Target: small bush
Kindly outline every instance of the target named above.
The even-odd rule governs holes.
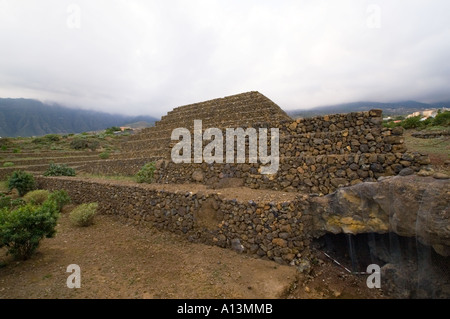
[[[46,141],[44,138],[40,137],[33,139],[32,142],[34,144],[44,144]]]
[[[10,197],[3,194],[0,194],[0,209],[7,208],[9,209],[11,206],[11,199]]]
[[[13,153],[20,153],[20,149],[16,148],[14,150],[13,148]]]
[[[77,138],[75,140],[74,138],[70,144],[71,148],[75,149],[76,150],[82,150],[87,148],[88,147],[88,143],[85,139]]]
[[[96,150],[100,147],[100,143],[97,141],[90,141],[88,147],[91,151],[95,151]]]
[[[154,178],[154,173],[156,169],[156,165],[154,161],[149,163],[145,164],[137,174],[136,177],[136,181],[139,183],[152,183]]]
[[[414,116],[416,117],[412,117],[405,119],[402,123],[402,127],[405,129],[412,129],[420,127],[422,124],[420,120],[421,120],[421,116]]]
[[[57,222],[59,215],[55,201],[47,201],[41,206],[36,206],[31,203],[17,208],[11,211],[6,208],[0,209],[0,248],[6,246],[9,253],[13,255],[16,259],[28,259],[37,248],[41,240],[45,237],[50,238],[55,235]]]
[[[60,141],[61,138],[62,137],[57,134],[47,134],[49,135],[45,135],[44,137],[47,141],[54,142]]]
[[[98,207],[98,203],[91,203],[87,204],[82,204],[75,208],[70,214],[70,219],[73,224],[77,226],[84,227],[85,227],[89,226],[93,224],[95,215]]]
[[[438,126],[449,126],[450,124],[450,111],[447,111],[437,114],[433,121],[433,125]]]
[[[100,147],[100,143],[97,141],[88,141],[87,139],[81,138],[75,138],[70,144],[71,148],[75,149],[76,150],[82,150],[89,149],[93,151],[94,151]]]
[[[101,152],[103,153],[99,154],[99,157],[102,159],[108,159],[110,156],[109,152]]]
[[[15,164],[11,162],[5,162],[3,165],[3,167],[13,167]]]
[[[44,176],[76,176],[76,173],[74,169],[64,164],[57,164],[51,163],[48,169],[44,172]]]
[[[105,130],[105,134],[113,134],[115,132],[121,131],[120,127],[113,126],[113,127],[108,128]]]
[[[387,128],[393,128],[399,126],[401,126],[401,123],[396,123],[393,121],[386,121],[382,123],[383,126]]]
[[[12,199],[11,201],[10,208],[13,209],[17,207],[24,206],[26,205],[26,202],[22,199],[20,198],[16,198],[18,199]]]
[[[432,126],[433,124],[434,119],[430,117],[422,121],[422,125],[425,126]]]
[[[15,188],[18,192],[21,197],[25,195],[28,192],[34,190],[36,186],[34,178],[32,174],[22,171],[18,170],[20,171],[14,171],[10,177],[9,176],[8,183],[7,181],[9,191],[10,191]]]
[[[26,204],[24,200],[22,199],[13,199],[10,197],[3,194],[0,194],[0,209],[6,208],[9,209],[13,209],[20,206],[24,206]]]
[[[61,211],[63,207],[71,202],[71,200],[68,194],[65,190],[59,190],[54,192],[49,195],[48,200],[51,200],[56,202],[57,206],[59,211]]]
[[[35,190],[26,194],[23,198],[23,199],[26,203],[30,203],[36,205],[40,205],[42,204],[49,198],[50,192],[46,190]]]
[[[7,146],[6,145],[2,145],[0,149],[3,151],[6,151],[7,150]]]

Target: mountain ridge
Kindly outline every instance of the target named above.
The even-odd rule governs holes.
[[[450,108],[450,101],[445,101],[433,103],[425,103],[409,100],[411,101],[393,102],[389,103],[364,101],[338,104],[334,105],[322,106],[306,109],[300,109],[285,111],[292,117],[310,117],[329,114],[346,113],[366,111],[373,109],[379,109],[383,110],[383,116],[400,115],[406,115],[417,111],[421,111],[426,109],[443,108],[443,107]]]
[[[145,122],[151,125],[158,119],[151,116],[131,116],[88,110],[70,108],[57,104],[48,104],[37,100],[21,98],[16,99],[12,98],[0,98],[0,136],[5,137],[18,137],[39,136],[49,134],[82,133],[81,132],[102,130],[112,126],[125,126],[130,123]]]

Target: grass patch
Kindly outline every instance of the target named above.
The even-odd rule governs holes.
[[[443,131],[450,130],[450,128],[449,127],[439,126],[430,126],[432,127],[427,127],[422,130],[425,131]]]
[[[102,159],[108,159],[110,157],[110,153],[108,152],[101,152],[103,153],[99,154],[99,157]]]
[[[423,153],[432,154],[436,154],[447,155],[450,159],[450,138],[438,138],[428,139],[416,138],[411,136],[411,132],[407,132],[409,133],[404,134],[405,142],[407,149],[411,151],[415,151]]]
[[[439,138],[425,139],[412,137],[411,134],[414,133],[410,131],[406,131],[404,135],[405,143],[408,151],[414,151],[429,155],[430,160],[432,165],[435,170],[446,174],[450,174],[450,168],[443,164],[448,160],[450,160],[450,137]]]

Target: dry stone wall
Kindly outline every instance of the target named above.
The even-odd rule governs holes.
[[[259,201],[255,199],[247,201],[223,198],[218,192],[195,193],[184,191],[163,191],[158,185],[124,184],[105,181],[95,181],[76,178],[36,177],[40,188],[51,190],[66,189],[75,204],[90,202],[99,202],[99,211],[103,214],[119,216],[136,224],[143,224],[169,231],[185,236],[192,241],[216,245],[283,263],[301,264],[303,258],[308,256],[310,239],[307,229],[312,229],[312,218],[304,207],[307,202],[302,196],[291,196],[289,200]]]
[[[230,179],[239,180],[237,184],[256,189],[270,189],[294,192],[328,194],[334,192],[338,187],[352,185],[366,181],[374,181],[381,176],[396,175],[407,166],[416,172],[430,163],[428,155],[407,152],[404,144],[403,131],[401,127],[390,129],[382,127],[382,110],[330,115],[294,120],[290,119],[272,102],[256,91],[244,94],[195,104],[178,108],[168,114],[156,127],[150,128],[125,143],[123,155],[127,158],[113,159],[103,163],[89,163],[83,166],[84,171],[99,174],[135,175],[145,162],[157,161],[156,181],[160,183],[194,183],[205,184],[216,188],[228,183]],[[194,119],[206,119],[205,114],[211,115],[211,126],[203,124],[203,130],[213,127],[221,128],[226,141],[226,128],[223,123],[231,123],[230,128],[275,128],[279,128],[279,138],[280,164],[278,172],[273,175],[261,175],[261,163],[232,163],[194,164],[194,160],[186,164],[175,164],[171,159],[171,149],[179,141],[171,141],[170,136],[173,128],[185,127],[190,130],[192,142],[194,140],[193,127]],[[254,120],[261,118],[255,114],[244,120],[240,113],[226,112],[227,103],[234,109],[248,112],[249,106],[257,106],[256,113],[264,109],[278,115],[269,121],[268,113],[261,115],[266,121],[258,123]],[[203,148],[211,141],[203,140]],[[194,155],[193,142],[191,152]],[[225,154],[225,142],[223,152]]]
[[[270,189],[296,192],[329,194],[341,186],[353,185],[365,181],[374,181],[381,176],[397,175],[402,169],[409,167],[416,171],[430,163],[428,156],[418,153],[407,153],[405,148],[402,128],[387,129],[381,126],[382,114],[379,109],[364,112],[330,115],[306,119],[302,119],[272,123],[273,127],[278,128],[280,136],[280,170],[274,175],[260,175],[261,163],[196,164],[192,163],[176,164],[170,160],[164,161],[157,173],[157,181],[161,183],[203,183],[217,188],[231,178],[242,180],[242,185],[257,189]],[[260,123],[252,126],[271,128],[270,123]],[[203,141],[204,146],[209,142]]]

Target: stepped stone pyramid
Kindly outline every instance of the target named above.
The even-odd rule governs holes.
[[[203,120],[203,128],[216,128],[223,129],[227,128],[250,127],[262,123],[274,124],[283,121],[292,120],[279,106],[259,92],[253,91],[244,93],[178,107],[169,112],[158,121],[155,126],[143,130],[141,133],[131,137],[123,146],[124,155],[128,158],[151,157],[162,157],[166,158],[170,157],[171,141],[170,137],[174,128],[186,128],[192,131],[193,129],[194,120]]]
[[[389,129],[382,126],[382,110],[374,110],[344,114],[335,114],[306,118],[292,119],[277,105],[259,92],[250,92],[179,107],[171,111],[152,127],[144,130],[139,134],[132,136],[123,144],[122,152],[113,159],[92,165],[86,165],[85,171],[96,174],[110,174],[135,175],[145,163],[153,161],[158,165],[155,174],[155,182],[162,184],[201,184],[211,187],[222,187],[231,181],[237,185],[242,185],[254,189],[268,189],[278,191],[323,194],[328,194],[343,186],[348,186],[367,181],[376,181],[379,177],[396,175],[407,166],[418,172],[422,166],[430,164],[427,155],[406,153],[402,128]],[[279,128],[279,168],[276,174],[261,174],[263,163],[250,163],[247,158],[245,163],[175,163],[171,160],[171,150],[178,140],[171,141],[172,131],[177,128],[187,128],[193,136],[194,120],[202,120],[202,129],[217,128],[223,131],[227,128]],[[203,140],[203,146],[210,141]]]

